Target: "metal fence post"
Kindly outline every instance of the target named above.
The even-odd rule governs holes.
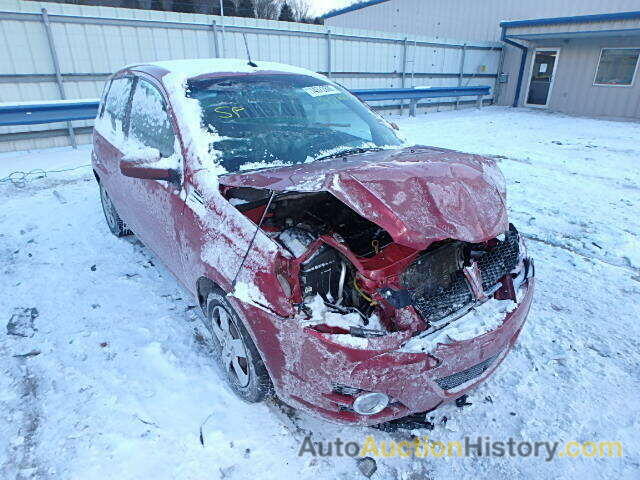
[[[213,20],[212,24],[212,28],[214,44],[214,51],[216,58],[220,58],[220,49],[218,40],[217,29],[217,25],[215,20]]]
[[[411,62],[412,66],[411,73],[411,87],[415,89],[415,72],[416,60],[417,50],[416,48],[417,46],[415,38],[413,42],[413,47],[412,51],[413,53]]]
[[[409,116],[414,117],[416,116],[416,110],[418,102],[418,99],[413,99],[411,100],[410,101],[409,112]]]
[[[326,35],[327,37],[327,77],[331,78],[332,72],[332,52],[331,35],[331,31],[329,28]]]
[[[51,57],[55,73],[56,81],[61,99],[65,100],[67,98],[63,82],[58,58],[48,16],[47,10],[43,7],[41,10],[43,23],[48,42]],[[71,145],[75,150],[77,147],[77,143],[74,130],[71,122],[67,122],[67,128]]]
[[[406,69],[407,59],[407,37],[405,37],[403,41],[403,54],[401,80],[401,88],[405,88]],[[400,100],[400,115],[403,116],[404,106],[404,100]],[[415,115],[415,109],[414,112]]]
[[[221,26],[220,33],[221,37],[222,55],[224,57],[226,57],[226,53],[225,34],[225,27],[223,3],[220,0],[221,14]]]
[[[464,44],[461,48],[461,57],[459,69],[458,82],[458,87],[461,87],[462,85],[463,80],[465,63],[466,55],[466,44]],[[458,110],[459,106],[460,97],[456,97],[455,109]]]

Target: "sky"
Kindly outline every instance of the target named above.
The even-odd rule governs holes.
[[[344,7],[353,3],[358,0],[309,0],[310,8],[312,15],[320,15],[328,11],[336,8],[340,8]]]

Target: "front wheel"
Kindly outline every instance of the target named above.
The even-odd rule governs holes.
[[[260,402],[271,389],[271,381],[257,349],[238,315],[222,292],[210,292],[207,298],[205,326],[209,335],[210,344],[225,375],[227,383],[240,398],[250,403]]]
[[[118,237],[123,237],[132,233],[121,219],[106,190],[100,183],[99,185],[101,203],[106,222],[112,234]]]

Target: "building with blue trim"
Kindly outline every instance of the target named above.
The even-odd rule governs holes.
[[[640,119],[640,0],[539,0],[532,2],[515,0],[369,0],[327,13],[325,17],[325,25],[421,35],[444,39],[457,39],[461,41],[502,41],[504,46],[500,72],[496,77],[496,103],[503,105],[524,106],[580,115],[627,119]]]

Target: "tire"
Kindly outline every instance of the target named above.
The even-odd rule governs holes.
[[[217,290],[209,293],[206,300],[205,317],[205,325],[210,345],[230,387],[241,399],[249,403],[261,402],[272,389],[272,383],[259,353],[239,316],[221,291]]]
[[[129,235],[132,233],[127,227],[120,217],[108,194],[102,184],[99,184],[101,203],[106,222],[112,234],[117,237],[121,237]]]

